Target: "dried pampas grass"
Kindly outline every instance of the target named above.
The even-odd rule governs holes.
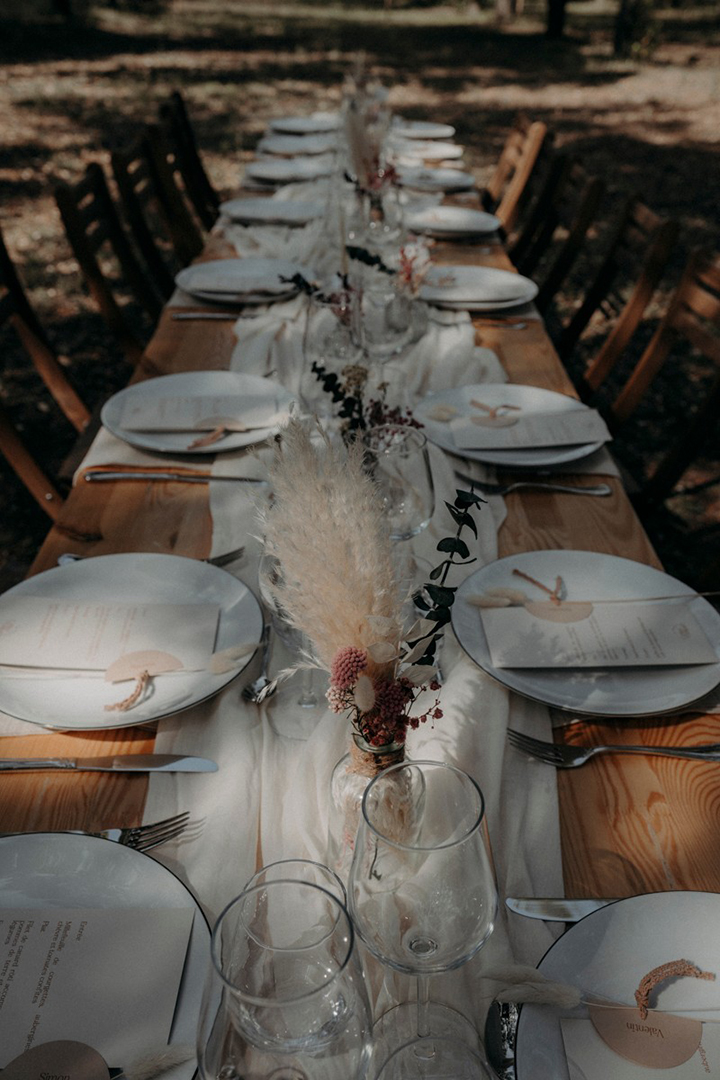
[[[314,657],[327,671],[338,648],[350,645],[369,651],[368,675],[393,672],[402,634],[402,600],[395,579],[392,558],[393,548],[381,500],[374,483],[363,468],[361,447],[334,447],[320,430],[311,435],[299,421],[292,418],[278,440],[269,476],[275,504],[263,514],[266,552],[278,558],[282,569],[281,580],[273,584],[274,597],[294,627],[304,632],[313,644]],[[380,642],[389,643],[392,649],[371,649]]]

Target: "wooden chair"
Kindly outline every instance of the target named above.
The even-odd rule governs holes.
[[[182,177],[184,187],[204,228],[209,230],[217,220],[220,200],[208,176],[201,159],[195,135],[184,100],[179,91],[175,90],[167,101],[162,104],[159,111],[160,125],[168,147],[174,158],[175,165]]]
[[[55,196],[69,241],[91,294],[107,324],[116,336],[130,362],[137,365],[143,353],[143,344],[127,317],[116,295],[126,283],[134,297],[153,323],[159,318],[163,302],[162,294],[135,254],[111,196],[103,170],[98,163],[88,165],[83,179],[73,185],[61,183],[56,186]]]
[[[175,273],[198,255],[202,249],[203,239],[175,181],[172,168],[167,159],[159,129],[151,124],[128,145],[111,153],[112,167],[127,221],[136,244],[163,298],[167,299],[173,291]]]
[[[0,233],[0,328],[11,327],[38,374],[68,420],[79,433],[84,431],[90,420],[90,413],[64,374],[58,358],[28,300],[2,236]],[[53,520],[57,518],[64,501],[55,485],[29,450],[6,411],[0,408],[0,449],[12,469],[41,507]]]
[[[535,302],[540,312],[545,312],[553,298],[562,285],[583,248],[588,232],[596,216],[605,188],[604,184],[598,177],[589,177],[574,155],[559,152],[551,163],[545,182],[509,251],[510,257],[520,273],[530,277],[539,276],[539,292]]]
[[[520,118],[509,134],[489,182],[481,193],[484,208],[499,218],[505,233],[509,235],[515,227],[522,211],[531,196],[533,184],[537,178],[543,154],[548,151],[552,140],[544,123]]]
[[[633,416],[655,378],[679,347],[699,353],[713,364],[714,374],[694,414],[683,419],[678,436],[670,440],[650,476],[640,480],[640,491],[634,498],[641,507],[662,501],[673,495],[690,494],[691,488],[675,489],[689,466],[702,450],[705,440],[716,431],[718,411],[720,407],[720,256],[700,250],[691,255],[680,282],[658,327],[631,374],[607,409],[607,417],[612,426],[623,431],[626,423]],[[680,361],[688,368],[686,354]],[[711,483],[720,482],[718,475]],[[709,486],[706,480],[701,486]]]
[[[661,280],[678,238],[679,226],[677,222],[660,218],[634,195],[627,200],[607,250],[582,300],[562,331],[556,344],[562,360],[568,359],[595,312],[599,310],[616,321],[599,351],[582,375],[579,389],[584,399],[595,393],[623,354],[636,331]],[[628,292],[623,289],[624,282],[633,282]]]

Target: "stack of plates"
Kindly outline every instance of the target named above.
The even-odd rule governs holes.
[[[282,134],[271,134],[263,138],[258,145],[257,149],[259,153],[271,154],[283,157],[290,157],[306,155],[315,155],[330,152],[336,147],[336,138],[334,133],[299,136]]]
[[[315,156],[306,156],[284,159],[267,159],[259,160],[249,163],[245,170],[245,175],[254,181],[270,185],[276,185],[298,181],[304,181],[317,179],[331,175],[335,166],[335,160],[333,154]]]
[[[176,286],[199,300],[226,304],[265,303],[277,301],[294,295],[298,290],[291,280],[298,273],[308,280],[312,279],[312,272],[306,268],[289,260],[254,257],[234,258],[195,264],[180,271],[175,278]]]
[[[411,231],[445,239],[466,238],[495,232],[501,224],[498,218],[482,211],[461,207],[441,206],[406,213],[405,224]]]
[[[246,197],[229,200],[220,205],[220,212],[233,221],[242,224],[273,224],[291,226],[303,226],[323,215],[324,207],[322,203],[263,197]]]
[[[391,130],[392,134],[401,138],[425,140],[446,139],[452,138],[455,133],[455,128],[448,124],[416,120],[400,120],[394,123]]]
[[[303,118],[297,116],[276,118],[270,121],[270,127],[275,131],[296,135],[304,135],[325,133],[337,130],[341,125],[341,118],[339,113],[331,112],[316,112]]]
[[[429,303],[453,310],[492,311],[515,307],[533,301],[539,289],[534,282],[516,273],[485,266],[444,266],[438,265],[430,268],[420,291],[420,298]]]
[[[428,168],[402,167],[398,174],[398,183],[403,186],[424,191],[443,191],[448,192],[468,190],[472,189],[475,184],[473,176],[460,170],[447,168]]]

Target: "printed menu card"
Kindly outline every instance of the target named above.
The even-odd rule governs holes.
[[[507,450],[561,446],[610,441],[611,436],[605,422],[594,409],[574,409],[557,412],[526,413],[521,410],[499,413],[494,417],[487,412],[479,410],[473,415],[451,420],[450,426],[455,444],[459,449],[488,449]]]
[[[121,603],[73,599],[54,599],[23,595],[4,599],[0,620],[0,664],[24,667],[87,670],[105,670],[122,656],[130,653],[149,650],[161,650],[180,660],[187,671],[205,668],[214,649],[220,607],[214,603],[170,604]]]
[[[110,1067],[124,1067],[168,1042],[194,916],[193,908],[115,909],[55,909],[40,910],[0,909],[0,1069],[33,1046],[61,1038],[86,1043],[100,1053]]]
[[[690,609],[693,598],[676,602],[654,602],[630,601],[623,603],[564,602],[558,605],[546,602],[522,606],[481,609],[482,622],[494,667],[523,668],[572,667],[576,668],[691,665],[717,663],[718,654]]]
[[[128,431],[191,431],[212,430],[223,422],[239,431],[252,428],[263,428],[279,421],[277,397],[272,392],[262,395],[239,395],[152,396],[133,394],[125,402],[120,419],[121,428]]]

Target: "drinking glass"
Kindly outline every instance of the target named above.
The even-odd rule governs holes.
[[[434,510],[434,487],[425,435],[416,428],[389,424],[369,429],[363,436],[366,467],[378,485],[390,524],[391,538],[395,541],[408,539],[418,534],[428,525]]]
[[[277,636],[291,653],[302,661],[303,657],[311,652],[311,645],[306,635],[289,623],[286,613],[273,594],[272,586],[281,579],[282,571],[279,559],[266,553],[261,557],[258,573],[258,585],[261,598],[265,607],[269,614],[272,627]],[[314,708],[320,703],[315,687],[316,668],[310,667],[303,667],[298,671],[300,688],[297,703],[301,708]]]
[[[358,298],[354,290],[331,284],[323,293],[310,296],[303,339],[303,370],[300,389],[301,404],[306,411],[322,417],[334,417],[337,406],[312,369],[313,362],[324,368],[328,374],[341,378],[343,369],[362,362],[362,352],[358,343]]]
[[[308,882],[280,879],[250,886],[226,907],[214,928],[211,945],[211,963],[200,1013],[197,1048],[200,1075],[205,1080],[360,1080],[366,1075],[370,1050],[370,1011],[362,974],[355,956],[353,928],[345,908],[334,895]]]
[[[388,275],[366,275],[362,289],[361,308],[361,334],[363,349],[371,360],[382,361],[401,351],[410,339],[412,331],[412,306],[410,298],[398,289],[396,282]]]
[[[324,864],[309,859],[294,858],[275,861],[260,868],[246,884],[245,889],[255,885],[262,885],[275,880],[292,880],[306,882],[321,887],[334,896],[346,907],[347,903],[347,895],[343,883],[334,871]]]
[[[433,761],[405,762],[387,769],[371,781],[365,793],[348,888],[349,908],[358,934],[370,951],[384,964],[417,978],[417,1001],[415,1007],[406,1004],[389,1011],[378,1023],[378,1053],[381,1061],[400,1046],[407,1065],[407,1076],[463,1076],[469,1037],[477,1045],[477,1037],[471,1025],[454,1010],[429,1003],[429,976],[458,968],[476,954],[492,932],[497,906],[496,889],[484,818],[484,799],[473,778],[451,765]],[[409,1018],[414,1026],[414,1037],[410,1037]]]

